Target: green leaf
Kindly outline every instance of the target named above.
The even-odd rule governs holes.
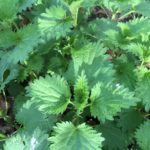
[[[70,10],[72,14],[72,16],[74,20],[74,26],[77,26],[78,18],[78,12],[80,7],[82,6],[83,0],[76,0],[78,1],[73,1],[70,6]]]
[[[35,75],[36,73],[36,76],[43,70],[44,66],[44,57],[43,57],[40,55],[36,53],[34,53],[28,58],[30,59],[26,60],[24,64],[22,65],[24,66],[20,66],[19,69],[19,74],[17,78],[17,80],[22,82],[23,81],[26,79],[27,79],[27,77],[31,75],[32,77],[34,73]]]
[[[19,0],[19,10],[17,11],[22,12],[20,11],[25,10],[29,7],[32,7],[33,4],[39,0]]]
[[[62,113],[66,110],[67,106],[69,103],[70,97],[70,93],[69,88],[65,80],[59,76],[54,75],[54,76],[51,77],[47,75],[45,78],[41,77],[33,82],[34,83],[30,83],[29,87],[27,87],[27,92],[29,97],[33,98],[33,101],[39,103],[39,109],[43,111],[44,113],[53,114],[57,114]]]
[[[0,0],[0,21],[9,20],[11,20],[15,18],[17,13],[18,7],[18,0],[4,0],[6,1]]]
[[[72,22],[69,17],[68,17],[66,12],[65,9],[64,9],[60,6],[53,6],[48,9],[46,9],[46,12],[41,14],[39,18],[38,19],[38,26],[40,31],[43,36],[49,39],[54,38],[59,39],[57,38],[64,37],[69,33],[72,26]]]
[[[117,113],[121,111],[122,108],[128,108],[132,106],[136,106],[134,105],[140,100],[134,97],[134,93],[128,91],[130,90],[127,89],[122,87],[121,85],[117,84],[115,85],[117,86],[113,86],[110,84],[105,85],[103,84],[98,83],[95,87],[94,86],[91,92],[91,98],[90,96],[91,102],[91,106],[90,108],[92,116],[97,117],[98,119],[103,121],[103,123],[106,119],[111,120],[113,120],[113,116],[117,115]]]
[[[108,57],[102,56],[95,58],[92,63],[93,64],[87,64],[83,63],[79,70],[79,74],[83,71],[84,71],[87,77],[90,88],[94,86],[97,82],[102,82],[107,83],[113,81],[114,79],[113,74],[114,76],[114,71],[112,67],[112,64],[108,61]]]
[[[135,7],[135,10],[139,13],[147,17],[150,17],[150,12],[149,14],[150,10],[150,2],[149,1],[145,1],[141,3]]]
[[[23,130],[19,132],[15,135],[11,137],[8,139],[7,140],[4,145],[4,150],[36,150],[34,149],[39,150],[48,150],[48,140],[47,142],[48,135],[46,134],[42,131],[38,129],[36,129],[32,132],[28,132],[24,130]]]
[[[79,126],[75,126],[70,122],[61,122],[63,123],[58,123],[56,127],[54,127],[54,135],[48,139],[52,142],[52,145],[50,147],[51,150],[58,150],[62,149],[67,150],[78,150],[76,149],[85,150],[100,150],[102,146],[102,141],[104,141],[104,138],[100,136],[102,135],[99,133],[98,133],[90,127],[84,124],[78,125]]]
[[[99,1],[98,3],[98,0],[87,1],[83,0],[83,2],[82,6],[89,9],[97,5],[98,5]]]
[[[113,72],[112,66],[108,61],[108,57],[106,56],[104,56],[106,52],[106,49],[101,42],[96,42],[82,41],[85,42],[85,43],[79,47],[78,48],[79,44],[77,42],[77,48],[76,46],[73,50],[72,48],[72,54],[73,60],[69,65],[67,72],[65,74],[65,78],[66,76],[67,80],[73,83],[77,78],[77,76],[81,74],[82,71],[85,71],[85,73],[88,79],[88,83],[92,84],[90,85],[91,87],[94,83],[93,82],[97,83],[98,78],[105,81],[106,80],[112,80],[112,76]]]
[[[77,79],[76,83],[74,87],[74,91],[75,95],[74,97],[75,99],[74,103],[76,108],[79,112],[83,110],[87,103],[89,95],[89,90],[87,81],[86,76],[83,72],[82,73]]]
[[[3,30],[0,34],[0,48],[6,49],[10,49],[10,50],[5,52],[1,58],[0,63],[1,72],[0,73],[0,77],[2,81],[3,82],[4,82],[3,79],[4,72],[8,69],[13,68],[15,68],[15,66],[18,62],[22,62],[21,63],[27,59],[29,54],[30,53],[32,52],[34,47],[39,43],[39,35],[37,27],[35,24],[34,24],[23,27],[16,32],[8,31],[10,32],[4,31]],[[10,72],[10,78],[12,78],[12,79],[14,78],[14,74],[16,74],[14,69],[11,69]],[[13,76],[13,78],[11,77]]]
[[[28,54],[33,51],[33,49],[39,42],[39,34],[38,29],[36,24],[30,24],[18,30],[16,31],[18,32],[8,31],[10,32],[6,31],[0,33],[0,38],[3,34],[4,36],[4,37],[0,39],[0,47],[4,49],[8,49],[11,51],[9,51],[3,55],[2,59],[0,64],[6,62],[11,64],[11,63],[15,64],[20,61],[21,62],[28,58]],[[6,41],[8,42],[5,42]]]
[[[11,96],[16,97],[21,93],[24,91],[24,87],[20,84],[14,81],[15,82],[10,82],[10,83],[7,89],[8,92]]]
[[[127,51],[135,55],[136,57],[137,55],[140,59],[141,60],[145,59],[144,58],[144,51],[146,51],[146,47],[143,45],[139,43],[130,43],[126,48]]]
[[[14,136],[16,137],[11,137],[10,139],[6,139],[8,140],[6,141],[4,146],[4,150],[12,150],[13,149],[18,150],[22,150],[26,147],[25,146],[20,136],[18,135]]]
[[[138,56],[140,60],[144,63],[148,63],[150,60],[150,51],[149,53],[150,48],[148,44],[147,46],[146,42],[145,44],[141,43],[133,43],[129,44],[125,49],[127,49],[125,50],[135,55],[136,56]]]
[[[140,17],[142,18],[137,18],[127,22],[128,23],[118,23],[118,25],[120,28],[122,32],[122,34],[126,40],[130,40],[130,41],[135,39],[139,39],[139,38],[143,41],[148,41],[148,38],[150,34],[149,27],[150,29],[150,21],[149,19],[145,17]]]
[[[74,83],[74,81],[77,77],[79,75],[83,72],[84,72],[88,80],[89,86],[90,88],[94,86],[97,82],[101,81],[106,83],[114,80],[113,74],[114,76],[114,71],[112,67],[112,65],[109,61],[108,55],[107,57],[106,54],[106,48],[104,48],[102,43],[98,42],[96,43],[90,43],[78,50],[74,50],[72,53],[73,57],[73,61],[71,62],[65,75],[65,76],[67,79],[69,81]]]
[[[41,56],[37,54],[33,54],[27,61],[27,70],[30,71],[34,71],[38,73],[42,70],[44,64],[44,60]]]
[[[86,40],[82,41],[85,42],[84,45],[80,46],[80,49],[79,47],[74,47],[76,48],[72,49],[72,54],[73,60],[75,64],[77,69],[78,69],[78,65],[79,67],[83,64],[82,63],[92,64],[92,63],[96,57],[103,55],[106,53],[106,49],[103,44],[102,42],[95,42],[85,41]],[[78,42],[77,45],[78,46]]]
[[[47,115],[41,113],[38,109],[36,105],[36,104],[31,101],[27,101],[18,112],[16,115],[16,120],[21,124],[23,124],[24,128],[25,129],[29,131],[31,131],[38,127],[40,129],[43,131],[44,130],[52,129],[52,127],[55,121],[56,121],[56,117],[51,115],[51,116],[48,117]]]
[[[6,69],[5,70],[5,66],[4,65],[1,69],[0,76],[0,90],[3,90],[5,88],[6,84],[7,84],[12,80],[16,78],[18,74],[18,66],[16,65],[12,66],[11,66]],[[2,72],[3,70],[4,67],[4,72]]]
[[[135,64],[124,56],[122,55],[123,56],[119,57],[112,62],[114,62],[114,66],[116,71],[116,82],[122,84],[126,87],[130,89],[130,90],[134,90],[135,89],[136,81],[135,66]]]
[[[131,110],[121,112],[119,116],[120,116],[120,118],[118,122],[118,126],[121,127],[124,132],[127,132],[132,133],[143,121],[143,117],[141,113],[137,111],[131,109]]]
[[[136,87],[136,94],[140,99],[141,97],[142,102],[145,107],[145,110],[148,112],[150,109],[150,99],[149,101],[150,93],[149,94],[150,86],[150,72],[146,72],[148,73],[145,73],[143,77],[138,83]]]
[[[119,128],[118,129],[114,123],[107,122],[104,124],[102,124],[97,127],[97,130],[103,134],[101,135],[105,138],[104,145],[104,149],[109,150],[122,150],[126,148],[127,148],[128,144],[129,140],[128,142],[128,138],[127,134],[123,133]]]
[[[149,145],[150,141],[150,133],[149,135],[150,127],[150,121],[149,120],[147,121],[143,124],[142,124],[138,130],[136,131],[136,135],[135,136],[138,144],[141,148],[141,149],[145,150],[149,150],[150,148],[150,143]]]
[[[105,19],[101,18],[103,19],[97,19],[89,23],[88,27],[87,29],[90,34],[95,35],[97,39],[102,39],[100,38],[106,39],[106,35],[107,35],[106,33],[110,31],[108,30],[118,30],[119,28],[118,29],[117,24],[116,22],[109,19]]]
[[[25,103],[28,99],[29,98],[25,96],[24,92],[22,92],[16,96],[14,100],[13,109],[14,114],[17,114]]]

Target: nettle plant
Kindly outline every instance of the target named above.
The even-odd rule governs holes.
[[[63,0],[0,0],[0,88],[1,92],[0,97],[0,141],[1,149],[8,150],[99,150],[150,150],[150,70],[150,10],[150,2],[145,0]]]

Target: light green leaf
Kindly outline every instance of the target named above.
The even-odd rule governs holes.
[[[25,130],[23,130],[19,132],[15,135],[14,135],[8,139],[7,140],[4,145],[4,150],[41,150],[45,149],[43,150],[48,150],[48,140],[47,142],[48,135],[41,131],[42,130],[36,129],[32,132],[29,132]]]
[[[77,69],[78,69],[78,65],[79,67],[83,64],[82,63],[92,64],[93,60],[97,57],[101,55],[104,55],[105,54],[107,49],[104,47],[103,43],[99,42],[95,42],[85,41],[84,45],[79,48],[77,48],[79,47],[72,49],[72,54],[73,60],[75,64]]]
[[[62,113],[66,110],[67,106],[69,103],[70,97],[70,93],[69,88],[65,80],[59,76],[54,75],[54,76],[51,77],[47,75],[45,78],[41,77],[38,79],[34,80],[34,81],[32,84],[31,82],[28,88],[27,86],[27,90],[28,96],[29,96],[34,100],[32,101],[39,103],[39,109],[43,111],[44,113],[53,114],[57,114]]]
[[[117,59],[114,60],[114,65],[116,72],[116,82],[122,84],[126,87],[130,89],[130,90],[134,90],[135,89],[136,81],[137,77],[136,79],[135,66],[135,64],[124,56],[122,54],[122,56],[117,58]]]
[[[143,1],[143,2],[136,6],[135,9],[137,12],[147,17],[150,17],[150,2],[148,1]]]
[[[89,85],[90,89],[91,88],[98,82],[101,81],[106,83],[111,81],[114,80],[113,74],[114,76],[114,71],[108,57],[105,53],[106,53],[106,48],[104,48],[102,43],[98,42],[96,43],[90,43],[78,50],[74,50],[72,53],[73,57],[73,60],[70,64],[68,69],[65,75],[68,81],[74,83],[75,79],[77,79],[77,76],[81,74],[81,72],[84,72],[86,75]]]
[[[4,145],[4,150],[12,150],[13,149],[18,150],[22,150],[26,147],[25,146],[20,136],[19,135],[15,135],[17,136],[11,137],[9,140],[8,138]]]
[[[88,101],[89,93],[88,83],[87,82],[86,76],[82,71],[82,74],[77,78],[76,83],[74,87],[74,91],[75,95],[74,97],[75,99],[74,103],[76,108],[79,112],[83,110],[86,105]]]
[[[145,110],[148,112],[150,109],[150,91],[149,93],[150,89],[150,72],[146,72],[148,73],[145,73],[143,77],[138,83],[136,89],[136,94],[140,99],[141,97],[142,102],[145,107]]]
[[[105,81],[106,78],[106,81],[109,77],[109,80],[112,80],[112,76],[113,72],[112,65],[108,62],[108,58],[109,57],[105,56],[106,50],[101,42],[94,42],[84,41],[85,43],[79,47],[72,49],[72,54],[73,60],[69,65],[67,72],[65,74],[65,78],[66,76],[67,80],[73,83],[77,78],[77,76],[81,74],[82,71],[85,71],[85,73],[89,81],[87,82],[93,85],[92,81],[93,82],[97,82],[97,80],[93,78],[101,79],[100,78]]]
[[[63,123],[58,123],[56,127],[54,127],[54,135],[48,139],[51,141],[52,145],[50,146],[51,150],[58,150],[62,149],[67,150],[79,150],[77,149],[84,150],[100,150],[102,146],[102,141],[104,141],[104,139],[105,138],[101,137],[101,133],[98,133],[90,127],[84,124],[78,125],[79,126],[75,126],[70,122],[61,122]]]
[[[141,125],[139,129],[136,131],[136,135],[135,136],[138,144],[142,149],[143,150],[150,150],[150,133],[149,135],[150,131],[150,121],[146,121],[145,123]]]
[[[130,43],[126,48],[127,51],[135,55],[136,57],[137,55],[140,59],[141,60],[145,59],[144,58],[144,50],[145,52],[147,48],[143,45],[139,43]]]
[[[72,16],[74,20],[74,26],[77,26],[78,16],[78,12],[80,7],[82,6],[83,0],[76,0],[78,1],[73,1],[70,6],[70,10],[72,14]]]
[[[88,32],[89,30],[90,34],[95,35],[97,39],[105,38],[103,39],[105,39],[107,34],[106,33],[110,31],[108,30],[114,30],[114,31],[118,30],[117,24],[116,22],[109,19],[105,19],[101,18],[103,19],[97,19],[89,23],[88,28]]]
[[[29,131],[29,130],[31,131],[38,127],[39,129],[43,130],[47,130],[52,129],[52,127],[54,123],[56,120],[56,116],[52,116],[52,115],[48,117],[48,116],[39,111],[36,105],[36,104],[31,101],[27,101],[18,112],[16,115],[16,120],[21,124],[23,124],[24,128],[25,129]]]
[[[46,9],[46,12],[41,14],[41,15],[38,19],[38,26],[40,31],[43,36],[49,39],[54,38],[58,39],[58,38],[66,36],[68,32],[69,34],[70,30],[71,26],[72,28],[72,23],[71,19],[67,16],[65,9],[60,6],[53,6],[48,9]]]
[[[20,11],[25,10],[29,7],[32,7],[32,3],[33,4],[39,0],[19,0],[19,10],[17,11],[22,12]]]
[[[13,20],[16,16],[18,8],[18,0],[4,0],[6,1],[0,0],[0,22],[6,20]]]
[[[0,60],[0,69],[1,67],[0,78],[2,82],[4,82],[3,75],[6,70],[11,68],[15,68],[15,67],[18,62],[22,62],[21,63],[28,58],[29,53],[31,53],[32,52],[34,47],[39,43],[39,35],[37,27],[35,24],[34,24],[23,27],[16,32],[9,31],[4,31],[0,32],[0,48],[4,49],[8,49],[10,51],[6,51],[3,55]],[[10,75],[12,77],[14,73],[14,71],[12,71],[12,73],[10,69]]]
[[[134,93],[128,91],[130,90],[127,89],[122,87],[121,85],[117,84],[115,85],[117,86],[113,86],[110,84],[106,84],[106,85],[98,83],[92,90],[91,93],[91,98],[90,96],[91,102],[91,106],[90,108],[92,116],[97,117],[98,119],[103,121],[103,123],[106,119],[111,120],[113,120],[113,116],[117,115],[117,113],[121,111],[122,108],[128,108],[132,106],[136,106],[134,105],[140,100],[134,97]]]
[[[138,39],[139,37],[143,40],[141,41],[148,41],[148,38],[150,34],[149,27],[150,29],[150,21],[149,19],[145,17],[140,17],[142,18],[137,18],[132,20],[125,23],[118,23],[118,25],[120,28],[125,39],[128,40]]]
[[[90,88],[92,88],[97,82],[101,82],[106,83],[110,82],[114,80],[114,71],[112,67],[112,64],[108,61],[108,57],[105,57],[105,55],[103,56],[98,57],[93,60],[92,64],[87,64],[83,63],[79,70],[79,74],[83,71],[84,71],[87,77]]]
[[[18,30],[16,31],[18,32],[8,31],[10,32],[6,31],[0,33],[0,37],[4,36],[0,40],[0,46],[1,48],[11,50],[9,51],[3,55],[2,59],[0,64],[1,66],[1,63],[6,63],[6,62],[12,64],[12,63],[15,64],[20,61],[21,62],[28,58],[28,54],[33,51],[33,49],[39,42],[39,34],[38,29],[36,24],[30,24]],[[4,62],[2,62],[3,60]]]

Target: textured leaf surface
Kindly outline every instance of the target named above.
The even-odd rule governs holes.
[[[104,124],[99,125],[97,129],[99,129],[97,130],[103,134],[101,135],[105,138],[104,145],[104,149],[109,150],[121,150],[126,148],[128,144],[128,140],[127,136],[128,138],[127,134],[123,133],[119,128],[118,129],[114,123],[107,122]]]
[[[39,0],[19,0],[19,9],[20,13],[22,10],[26,10],[27,8],[32,6],[32,4],[33,4]]]
[[[114,62],[115,69],[116,71],[116,79],[117,83],[123,84],[123,85],[131,90],[134,90],[135,89],[136,81],[135,69],[134,63],[130,61],[130,60],[123,57],[121,57],[117,59]]]
[[[142,102],[145,107],[145,110],[148,111],[150,110],[150,91],[149,93],[150,87],[150,72],[149,72],[145,73],[145,74],[141,80],[137,85],[136,91],[136,95],[141,98]]]
[[[85,75],[86,74],[88,79],[92,80],[92,82],[87,81],[91,84],[93,84],[94,80],[94,79],[92,78],[97,78],[101,76],[101,79],[102,81],[104,77],[103,74],[105,74],[105,78],[110,79],[113,73],[113,70],[111,65],[108,61],[107,58],[108,60],[107,56],[104,56],[106,49],[101,42],[89,42],[83,41],[86,42],[82,45],[73,49],[72,50],[72,54],[73,60],[70,64],[65,76],[67,79],[68,80],[74,83],[74,82],[78,75],[80,75],[82,71],[85,71]],[[105,73],[108,71],[110,73]],[[77,45],[79,45],[78,42]],[[96,80],[95,82],[97,82]],[[102,57],[104,58],[101,58]],[[103,68],[105,69],[102,69]],[[93,74],[93,77],[92,76]]]
[[[136,56],[138,56],[142,61],[144,58],[144,52],[146,49],[146,47],[145,46],[138,43],[131,43],[128,45],[126,50],[131,53],[135,55]]]
[[[17,13],[18,1],[19,0],[4,0],[6,1],[0,0],[0,21],[10,19],[14,19]]]
[[[70,29],[72,26],[72,24],[69,18],[67,18],[68,16],[66,15],[66,11],[60,6],[53,6],[48,9],[46,9],[46,12],[42,14],[41,15],[38,19],[39,28],[41,32],[41,34],[45,36],[49,39],[54,38],[59,39],[57,38],[64,37],[69,31],[70,33]]]
[[[84,64],[86,63],[82,64],[82,65],[79,70],[79,73],[83,71],[84,71],[87,77],[88,81],[90,87],[92,87],[98,82],[102,82],[106,83],[110,82],[114,80],[113,75],[114,75],[114,71],[112,67],[112,64],[108,62],[108,57],[102,56],[95,58],[92,63],[93,64]]]
[[[1,61],[3,61],[9,63],[17,63],[18,61],[22,62],[23,61],[27,58],[29,53],[33,51],[33,49],[39,42],[39,35],[37,26],[34,24],[31,25],[28,25],[20,29],[16,32],[8,31],[10,32],[6,31],[0,33],[0,37],[4,35],[4,37],[0,39],[0,47],[6,49],[7,49],[11,50],[4,54]]]
[[[79,0],[77,1],[73,1],[70,6],[70,10],[72,14],[72,16],[74,20],[74,24],[76,27],[78,20],[78,12],[83,2],[83,0]]]
[[[13,111],[16,115],[20,110],[24,104],[28,99],[28,97],[24,96],[24,94],[22,91],[20,94],[15,97]]]
[[[2,71],[1,73],[0,71],[0,76],[1,74],[0,79],[0,90],[3,90],[5,88],[6,84],[10,82],[12,80],[17,77],[18,73],[18,66],[16,65],[12,66],[11,66],[6,69],[1,76]]]
[[[81,76],[78,77],[74,88],[75,97],[75,101],[74,102],[75,106],[78,111],[82,111],[83,109],[86,105],[88,100],[89,94],[89,90],[87,80],[85,75],[84,74],[83,72],[81,75]]]
[[[95,35],[97,39],[98,37],[98,39],[102,38],[106,39],[106,35],[107,35],[106,33],[110,31],[108,30],[118,30],[117,23],[114,21],[107,19],[97,19],[93,21],[89,24],[88,31],[88,32]]]
[[[150,17],[150,13],[149,15],[150,9],[150,2],[148,1],[143,1],[143,2],[136,6],[136,11],[141,14],[147,17]]]
[[[48,135],[41,131],[42,130],[36,129],[32,132],[28,132],[23,130],[19,132],[15,135],[11,137],[5,142],[4,146],[4,150],[41,150],[45,149],[43,150],[48,150],[48,140],[47,142]]]
[[[100,120],[105,121],[106,119],[111,120],[113,120],[113,116],[117,115],[117,113],[121,111],[122,108],[128,108],[132,106],[136,106],[134,105],[140,100],[134,97],[134,93],[128,91],[128,89],[121,87],[123,86],[117,85],[115,86],[117,87],[113,87],[113,86],[109,84],[105,85],[99,83],[92,89],[91,96],[91,108],[90,106],[91,114],[95,117],[96,117]]]
[[[72,123],[68,122],[61,122],[63,123],[58,123],[56,127],[54,127],[54,135],[48,139],[52,142],[52,144],[50,148],[53,150],[58,150],[62,149],[67,150],[87,150],[100,150],[102,146],[102,141],[104,141],[104,138],[100,136],[102,135],[99,133],[98,133],[90,127],[84,124],[78,125],[79,126],[74,126]]]
[[[8,32],[6,31],[0,33],[0,48],[9,49],[9,51],[6,51],[1,58],[0,63],[0,69],[1,67],[0,77],[1,79],[4,83],[3,79],[3,75],[6,70],[10,68],[15,68],[15,66],[18,62],[22,62],[28,58],[29,53],[31,53],[32,52],[34,47],[37,46],[37,45],[39,41],[39,36],[38,32],[37,27],[36,25],[28,25],[21,29],[16,32],[11,32],[13,31]],[[14,72],[11,72],[10,77],[14,76]],[[3,35],[4,33],[4,37]],[[5,34],[6,33],[8,34]]]
[[[44,113],[54,114],[58,114],[64,112],[66,109],[70,99],[70,93],[69,88],[65,80],[59,76],[55,76],[49,77],[51,76],[46,76],[45,78],[41,77],[33,82],[34,83],[30,83],[29,87],[27,87],[27,92],[30,97],[32,97],[34,102],[38,102],[39,104],[39,109],[43,111],[44,111]]]
[[[118,25],[121,29],[122,33],[126,39],[137,39],[139,36],[143,41],[147,41],[148,39],[148,37],[150,33],[149,28],[150,28],[149,19],[145,17],[140,17],[142,18],[137,18],[126,23],[119,23]],[[142,25],[145,24],[145,26]]]
[[[83,62],[84,63],[92,64],[93,60],[97,57],[101,55],[104,55],[106,53],[106,49],[102,43],[100,42],[94,42],[86,41],[82,41],[85,42],[84,45],[78,48],[78,47],[73,49],[72,52],[72,54],[73,60],[76,66],[81,66]]]
[[[124,132],[127,132],[132,133],[143,121],[143,117],[141,113],[140,115],[140,112],[133,110],[127,110],[129,111],[125,111],[121,112],[119,116],[120,116],[120,118],[118,122],[118,126],[121,127]]]
[[[105,83],[110,82],[114,80],[114,71],[112,67],[112,64],[108,61],[108,57],[104,55],[102,56],[101,56],[94,58],[92,62],[88,64],[83,62],[81,66],[80,64],[80,68],[77,63],[73,62],[71,62],[66,76],[67,76],[67,79],[72,81],[73,83],[75,78],[76,79],[78,75],[79,75],[83,72],[84,72],[87,78],[89,85],[90,88],[92,88],[96,83],[100,81]],[[75,76],[71,76],[71,73],[75,74],[73,75]],[[77,69],[78,68],[80,69]]]
[[[149,135],[150,131],[150,121],[146,121],[145,123],[141,125],[139,129],[136,131],[136,135],[135,136],[137,140],[139,146],[144,150],[149,150],[150,148],[150,133]]]
[[[24,129],[32,131],[33,130],[38,127],[39,129],[44,130],[52,129],[52,127],[54,123],[56,120],[56,116],[51,116],[53,115],[49,116],[49,117],[44,114],[41,113],[38,109],[36,105],[36,104],[31,101],[27,101],[22,107],[18,113],[16,115],[16,120],[21,124],[23,124],[24,128]]]
[[[6,141],[5,146],[4,144],[4,149],[7,150],[12,150],[12,148],[17,150],[21,149],[19,150],[23,149],[22,150],[26,147],[25,146],[22,140],[22,139],[19,135],[15,135],[17,136],[12,137]]]

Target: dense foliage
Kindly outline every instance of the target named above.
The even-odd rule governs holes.
[[[147,0],[0,0],[0,94],[0,149],[5,150],[105,150],[150,150],[150,46],[150,2]]]

